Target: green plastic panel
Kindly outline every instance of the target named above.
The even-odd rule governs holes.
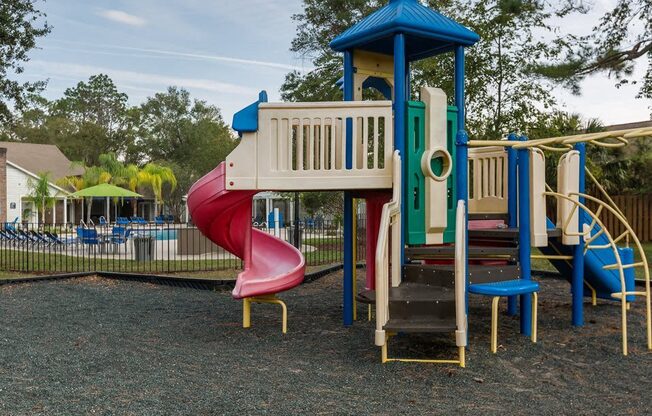
[[[425,149],[425,103],[412,101],[407,104],[406,131],[406,159],[404,175],[407,178],[404,197],[406,202],[407,216],[406,222],[407,228],[406,245],[422,245],[426,243],[425,228],[425,178],[421,169],[421,159]],[[455,227],[456,211],[455,168],[447,180],[447,214],[448,226],[444,233],[444,243],[453,243],[455,239]],[[447,147],[454,162],[456,153],[455,138],[457,130],[457,108],[449,105],[447,113]],[[434,173],[439,173],[443,168],[440,161],[434,160],[432,165]]]
[[[422,102],[410,101],[407,106],[406,129],[406,159],[404,175],[407,179],[405,188],[406,224],[407,229],[406,244],[411,245],[421,245],[426,243],[425,232],[425,178],[421,169],[421,159],[425,149],[425,104]]]
[[[444,243],[451,243],[455,242],[456,203],[457,195],[454,184],[455,184],[455,169],[454,166],[452,172],[447,181],[447,222],[448,226],[444,233]],[[454,164],[456,160],[456,143],[455,145],[457,131],[458,113],[457,107],[449,105],[447,113],[447,147]]]

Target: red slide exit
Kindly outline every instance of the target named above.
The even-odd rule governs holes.
[[[305,272],[305,260],[300,251],[290,244],[269,234],[253,228],[251,224],[252,198],[259,191],[226,191],[225,164],[221,163],[218,167],[194,184],[188,194],[188,206],[193,222],[203,234],[216,244],[243,260],[246,268],[238,276],[236,285],[233,291],[233,297],[237,299],[272,294],[287,290],[299,285],[303,281]]]

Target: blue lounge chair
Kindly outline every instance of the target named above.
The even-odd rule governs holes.
[[[95,246],[99,245],[100,242],[97,231],[98,230],[79,227],[77,229],[77,236],[80,243],[84,245]]]
[[[17,230],[6,229],[5,232],[7,235],[11,237],[11,238],[13,242],[21,244],[26,241],[25,237],[24,237],[20,234],[19,234]]]
[[[124,227],[113,227],[112,231],[111,240],[111,244],[126,244],[131,234],[131,230]]]
[[[39,245],[43,245],[48,246],[52,244],[52,242],[43,234],[42,233],[31,230],[29,234],[34,242]]]
[[[44,234],[46,238],[50,241],[52,245],[57,246],[63,246],[68,244],[69,242],[61,240],[56,233],[52,233],[47,231]]]
[[[109,224],[108,223],[105,217],[104,216],[100,216],[99,219],[99,223],[101,226],[105,226]]]
[[[155,224],[160,225],[164,225],[165,223],[165,221],[164,216],[156,216],[155,219]]]

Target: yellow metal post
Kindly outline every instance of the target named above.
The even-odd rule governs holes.
[[[497,331],[498,321],[498,309],[500,297],[494,297],[492,301],[492,312],[491,335],[491,349],[492,353],[497,353],[497,335],[498,329]]]
[[[532,342],[535,343],[537,342],[537,333],[538,327],[537,329],[538,321],[537,315],[538,313],[538,294],[537,292],[533,292],[533,302],[532,323]]]
[[[269,296],[252,297],[243,299],[243,328],[247,328],[251,327],[251,303],[255,303],[276,304],[280,305],[282,309],[282,333],[285,334],[287,333],[287,307],[285,303],[274,295]]]
[[[244,300],[243,298],[243,328],[250,328],[251,324],[251,301],[249,298],[245,298]]]
[[[465,367],[465,347],[459,347],[458,350],[459,357],[457,360],[451,359],[448,360],[444,359],[421,359],[399,358],[388,358],[388,346],[390,338],[395,334],[390,334],[388,333],[384,344],[381,348],[381,361],[383,364],[389,362],[417,363],[434,364],[455,364],[461,367]]]

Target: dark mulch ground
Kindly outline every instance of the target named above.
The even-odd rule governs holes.
[[[471,314],[471,343],[466,370],[452,366],[395,363],[380,365],[378,348],[373,346],[372,324],[364,321],[347,330],[341,326],[339,272],[314,283],[306,285],[284,295],[290,308],[290,332],[282,337],[276,306],[255,305],[252,330],[240,329],[241,307],[226,294],[95,278],[5,286],[0,289],[0,414],[194,414],[251,413],[426,414],[649,414],[652,408],[652,353],[645,351],[641,303],[634,306],[630,314],[630,357],[620,356],[619,309],[608,303],[586,308],[587,326],[581,329],[570,328],[568,284],[562,281],[544,280],[540,318],[540,342],[532,345],[527,338],[517,335],[517,319],[501,316],[500,339],[504,345],[496,356],[489,353],[489,311],[487,301],[475,299]],[[431,340],[403,338],[391,345],[394,352],[409,355],[452,356],[456,349],[447,337]]]

